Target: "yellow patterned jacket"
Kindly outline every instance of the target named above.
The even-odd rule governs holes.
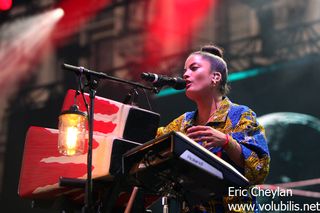
[[[263,183],[269,171],[270,156],[265,135],[264,128],[257,122],[255,113],[252,110],[245,106],[232,103],[226,96],[222,101],[218,109],[206,125],[214,128],[226,134],[240,144],[244,161],[244,168],[241,168],[235,165],[228,157],[220,147],[210,150],[215,153],[222,152],[221,158],[228,162],[232,165],[239,171],[249,180],[251,185],[259,184]],[[230,211],[227,204],[236,203],[256,203],[255,197],[251,196],[245,197],[227,196],[209,202],[200,206],[199,212],[250,212],[243,209],[239,211]],[[194,124],[197,115],[197,111],[187,112],[175,119],[165,127],[158,128],[157,137],[172,131],[177,131],[185,133],[187,128]],[[253,212],[257,212],[257,209]]]

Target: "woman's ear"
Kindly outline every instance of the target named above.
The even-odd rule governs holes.
[[[212,75],[212,83],[217,84],[220,80],[221,82],[222,76],[220,72],[219,72],[213,72]]]

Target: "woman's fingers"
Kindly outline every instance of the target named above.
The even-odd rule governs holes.
[[[204,126],[193,126],[189,128],[188,128],[186,132],[187,134],[190,133],[198,131],[203,131],[209,129],[207,128],[211,128],[212,127]]]
[[[210,132],[206,130],[204,131],[197,131],[189,133],[189,135],[187,132],[187,136],[191,138],[198,138],[208,136],[210,136]]]
[[[223,142],[221,141],[224,140],[224,133],[222,133],[219,131],[209,126],[191,126],[187,131],[187,136],[197,142],[202,142],[202,145],[206,148],[212,148],[221,145],[217,145]]]

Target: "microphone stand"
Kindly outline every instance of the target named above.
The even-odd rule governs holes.
[[[98,84],[100,79],[106,79],[115,81],[135,86],[137,88],[141,88],[153,91],[153,92],[157,93],[158,89],[154,87],[147,87],[141,84],[125,80],[110,76],[104,73],[90,70],[83,67],[78,67],[71,65],[67,64],[63,64],[62,67],[63,69],[73,71],[78,75],[85,75],[88,81],[89,90],[90,104],[89,108],[90,108],[88,117],[89,137],[88,145],[87,164],[87,178],[85,186],[85,205],[83,209],[83,213],[92,213],[94,209],[93,202],[93,195],[92,172],[92,149],[93,137],[94,105],[94,101]]]
[[[88,154],[87,155],[87,180],[85,190],[85,196],[86,204],[83,211],[84,213],[88,213],[93,212],[94,207],[92,204],[93,189],[92,178],[92,151],[93,131],[94,111],[94,102],[96,91],[96,89],[98,85],[98,80],[93,79],[90,75],[86,75],[89,81],[89,95],[90,99],[89,116],[89,125],[88,123],[89,131]]]

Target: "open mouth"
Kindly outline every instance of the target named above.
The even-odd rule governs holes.
[[[191,86],[192,82],[188,80],[186,80],[186,89],[187,89]]]

